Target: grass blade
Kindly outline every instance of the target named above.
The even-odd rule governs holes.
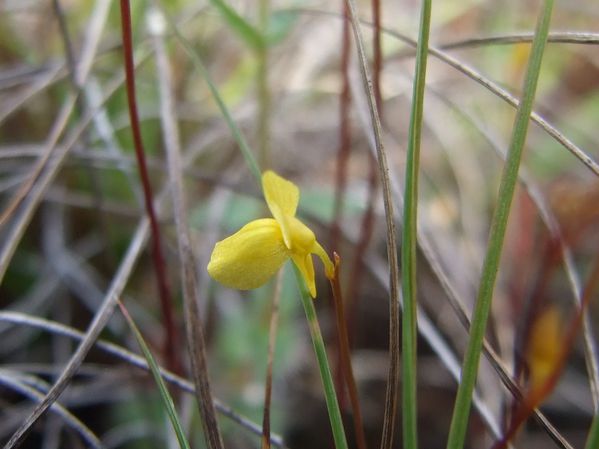
[[[585,445],[585,449],[591,449],[599,447],[599,415],[595,414],[587,440]]]
[[[427,60],[431,10],[431,0],[424,0],[422,6],[413,91],[406,169],[404,211],[404,221],[401,250],[402,264],[402,289],[404,306],[402,317],[402,367],[403,371],[402,392],[402,400],[403,442],[405,448],[417,448],[417,308],[417,282],[416,271],[417,259],[416,255],[417,243],[417,214],[420,147]]]
[[[136,325],[123,304],[119,301],[119,306],[121,311],[136,339],[140,347],[147,362],[153,377],[159,390],[162,402],[170,420],[178,440],[180,448],[187,449],[191,448],[185,436],[183,429],[176,412],[173,400],[167,389],[162,377],[159,367],[156,362]]]
[[[391,448],[393,439],[395,418],[397,410],[397,393],[399,386],[399,360],[400,356],[399,343],[399,274],[394,213],[389,176],[389,169],[386,154],[382,140],[382,128],[369,72],[365,50],[356,7],[354,0],[346,0],[358,53],[362,81],[368,102],[372,129],[376,150],[383,195],[387,236],[386,240],[389,269],[390,292],[389,297],[389,315],[390,319],[389,330],[389,366],[387,388],[385,402],[385,413],[381,443],[381,448]]]
[[[449,449],[461,449],[464,444],[473,391],[475,384],[485,331],[492,300],[508,219],[514,192],[523,148],[525,143],[545,45],[547,38],[553,5],[553,0],[545,0],[542,11],[539,18],[527,69],[522,99],[518,107],[505,166],[502,174],[498,198],[498,203],[493,216],[487,251],[483,265],[481,281],[472,320],[470,335],[462,370],[462,378],[459,386],[453,413],[447,447]]]
[[[263,35],[232,8],[222,0],[211,0],[211,4],[217,9],[231,29],[239,35],[243,41],[255,51],[260,51],[264,46],[264,40]]]
[[[164,145],[167,158],[167,170],[171,185],[170,191],[172,200],[176,232],[179,261],[179,269],[183,296],[185,327],[187,338],[187,345],[193,379],[196,386],[196,400],[202,420],[202,425],[207,446],[211,449],[223,449],[223,443],[214,407],[207,364],[206,347],[203,322],[200,318],[198,305],[200,298],[198,273],[196,268],[198,264],[192,249],[191,237],[189,232],[186,200],[183,185],[183,168],[176,115],[175,101],[172,92],[173,87],[170,63],[163,38],[164,25],[152,30],[160,95],[161,121]],[[153,9],[156,19],[162,16],[159,10]],[[156,20],[157,24],[165,21]]]
[[[182,46],[190,58],[195,68],[205,80],[224,118],[232,133],[233,137],[237,143],[248,166],[251,172],[259,186],[261,185],[261,172],[252,151],[246,141],[241,131],[233,119],[226,106],[211,76],[200,58],[189,41],[185,39],[164,9],[163,13],[168,23],[170,30]]]
[[[27,315],[17,312],[0,311],[0,322],[16,324],[42,330],[50,334],[64,336],[79,342],[83,341],[87,337],[84,333],[57,322]],[[127,350],[120,346],[98,338],[94,343],[95,347],[107,354],[113,356],[131,366],[145,371],[149,371],[148,363],[144,358]],[[232,408],[215,398],[214,403],[218,412],[257,436],[262,435],[262,428],[248,418],[235,412]],[[160,369],[161,375],[164,380],[181,391],[191,394],[195,394],[195,387],[191,382],[165,369]],[[271,444],[277,447],[286,448],[280,435],[271,433]]]

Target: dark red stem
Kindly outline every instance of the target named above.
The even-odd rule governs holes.
[[[153,195],[145,157],[145,153],[142,140],[137,107],[135,89],[135,74],[134,70],[130,6],[128,0],[121,0],[120,5],[122,25],[122,34],[126,80],[126,88],[129,113],[136,157],[142,184],[146,211],[150,222],[153,265],[155,270],[165,328],[165,340],[163,349],[168,367],[175,372],[181,372],[178,355],[178,334],[174,323],[172,298],[166,270],[166,265],[162,250],[159,227],[153,204]]]

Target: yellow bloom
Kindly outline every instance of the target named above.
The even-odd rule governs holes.
[[[268,206],[274,218],[257,219],[242,227],[238,232],[216,244],[207,268],[210,276],[225,286],[242,290],[246,290],[256,288],[266,283],[268,279],[276,273],[287,259],[291,258],[301,273],[312,297],[316,296],[315,278],[312,254],[317,255],[323,262],[327,277],[332,278],[334,271],[334,267],[329,257],[317,241],[313,232],[295,216],[299,198],[299,190],[296,185],[271,171],[266,171],[262,176],[262,188]]]
[[[528,348],[527,355],[530,371],[530,377],[529,381],[531,390],[536,390],[542,388],[558,367],[559,360],[564,346],[564,333],[562,329],[562,316],[557,308],[552,306],[541,314],[536,320],[532,327]]]

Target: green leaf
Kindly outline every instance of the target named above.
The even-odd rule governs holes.
[[[479,289],[471,323],[470,334],[462,369],[462,377],[458,390],[451,423],[447,449],[463,449],[468,424],[473,392],[476,380],[481,352],[502,252],[503,244],[515,188],[518,178],[518,171],[526,138],[545,46],[547,39],[554,0],[545,0],[537,25],[527,69],[522,99],[518,108],[512,132],[509,149],[501,179],[496,209],[493,216],[487,249],[483,265]]]
[[[264,40],[261,33],[233,9],[222,0],[211,0],[212,5],[216,8],[223,17],[228,26],[244,41],[244,43],[254,50],[258,51],[264,48]]]
[[[233,119],[225,103],[210,74],[206,68],[199,55],[188,40],[183,37],[178,28],[173,22],[171,17],[164,13],[164,15],[171,31],[182,46],[190,58],[195,69],[199,72],[206,82],[220,110],[223,117],[230,129],[234,138],[237,143],[250,171],[253,175],[256,181],[258,186],[261,186],[261,171],[255,158],[252,151],[246,141],[243,134]]]

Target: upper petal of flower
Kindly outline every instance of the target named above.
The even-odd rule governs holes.
[[[265,199],[270,210],[273,216],[280,224],[284,241],[288,248],[292,249],[291,229],[290,231],[289,219],[295,216],[300,195],[298,187],[291,182],[281,177],[272,171],[266,171],[262,176],[262,186]]]
[[[291,255],[284,242],[279,224],[275,219],[259,219],[250,222],[233,235],[217,243],[213,251],[207,268],[211,277],[227,287],[243,290],[256,288],[264,284],[274,274]]]

